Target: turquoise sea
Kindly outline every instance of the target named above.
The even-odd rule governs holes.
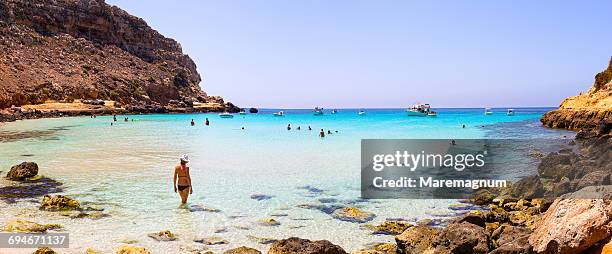
[[[482,109],[440,109],[436,117],[408,117],[403,109],[366,109],[366,116],[358,116],[359,109],[342,109],[336,114],[313,115],[311,110],[285,109],[286,117],[272,116],[278,109],[263,109],[257,114],[237,115],[232,119],[221,118],[216,114],[128,115],[130,121],[124,123],[123,116],[111,127],[112,116],[59,118],[20,121],[0,124],[0,137],[19,134],[26,137],[19,139],[4,139],[0,144],[0,172],[5,175],[10,166],[25,161],[36,161],[40,167],[40,174],[63,182],[63,194],[102,206],[111,217],[97,219],[74,219],[39,211],[36,206],[40,198],[14,202],[0,201],[0,224],[16,218],[45,223],[60,223],[70,235],[70,248],[61,253],[82,253],[88,246],[108,254],[129,240],[137,241],[136,245],[148,247],[156,253],[179,253],[203,246],[192,241],[197,237],[218,236],[228,240],[230,244],[207,246],[215,252],[244,245],[266,251],[269,246],[257,242],[255,237],[282,238],[293,236],[311,239],[326,239],[352,252],[372,243],[393,241],[393,236],[372,235],[359,224],[337,220],[317,209],[307,209],[300,205],[338,205],[355,206],[375,214],[374,225],[389,219],[403,219],[413,222],[423,219],[444,219],[455,214],[458,200],[360,200],[360,140],[378,138],[401,139],[417,138],[430,139],[491,138],[522,139],[549,139],[572,138],[572,132],[542,128],[538,118],[552,108],[515,108],[515,116],[506,116],[506,109],[493,109],[494,114],[485,116]],[[181,154],[189,154],[194,190],[189,202],[192,207],[202,206],[219,209],[219,213],[178,208],[180,200],[172,187],[173,168]],[[173,242],[156,242],[145,234],[169,229],[180,237]],[[279,226],[264,226],[257,223],[259,219],[271,217],[280,222]],[[270,199],[258,201],[250,197],[254,194],[270,195]],[[334,133],[319,139],[319,129],[330,130]],[[0,186],[10,185],[10,181],[0,180]],[[211,126],[204,126],[204,118],[209,118]],[[190,127],[191,118],[197,123]],[[286,130],[289,123],[293,130]]]

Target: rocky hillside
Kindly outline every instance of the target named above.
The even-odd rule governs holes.
[[[570,97],[564,100],[558,109],[545,114],[541,120],[545,126],[553,128],[564,128],[574,130],[583,130],[589,132],[609,132],[609,127],[612,123],[612,60],[611,58],[608,68],[596,75],[594,84],[590,90],[577,96]]]
[[[195,102],[220,103],[223,107],[227,106],[220,97],[209,97],[199,86],[201,79],[191,58],[183,53],[180,44],[174,40],[165,37],[147,25],[145,21],[101,0],[1,0],[0,5],[0,109],[15,105],[36,104],[51,100],[93,99],[110,100],[137,107],[150,106],[162,107],[170,104],[190,107]]]

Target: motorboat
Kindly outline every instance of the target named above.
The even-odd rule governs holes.
[[[280,111],[272,114],[275,116],[281,117],[285,116],[285,115],[284,111]]]
[[[239,113],[239,115],[246,115],[246,112],[243,110],[242,109]]]
[[[427,114],[427,116],[432,117],[437,117],[437,113],[433,111],[429,111]]]
[[[431,106],[428,104],[417,104],[410,107],[410,108],[406,110],[407,115],[410,116],[427,116],[430,111],[431,111]]]
[[[231,118],[235,117],[231,114],[227,112],[222,112],[224,113],[220,113],[219,116],[222,118]]]
[[[313,114],[316,115],[321,115],[325,114],[323,112],[323,108],[317,107],[315,107],[313,111]]]
[[[507,115],[510,116],[514,116],[515,112],[514,113],[514,109],[508,109],[507,111]]]
[[[493,113],[492,109],[490,108],[485,108],[484,114],[487,115],[492,115]]]
[[[359,116],[365,116],[366,114],[366,112],[364,110],[360,110],[358,113]]]
[[[331,114],[336,114],[338,111],[335,109],[334,108],[331,112]]]

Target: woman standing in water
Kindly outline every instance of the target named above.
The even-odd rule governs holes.
[[[190,175],[189,170],[187,163],[189,163],[189,159],[187,155],[182,155],[180,158],[180,165],[175,166],[174,177],[174,191],[179,193],[183,205],[186,203],[189,195],[193,193],[192,188]]]

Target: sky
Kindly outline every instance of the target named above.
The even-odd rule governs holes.
[[[595,74],[606,68],[612,54],[612,28],[608,19],[612,1],[421,1],[261,0],[221,0],[213,1],[191,0],[174,1],[158,0],[139,1],[129,0],[106,0],[110,4],[115,5],[144,20],[162,34],[178,41],[184,50],[196,63],[203,80],[200,84],[209,95],[219,95],[241,107],[294,108],[312,108],[319,105],[326,108],[407,107],[417,102],[428,103],[435,107],[481,107],[558,106],[564,98],[587,90],[592,85]]]

